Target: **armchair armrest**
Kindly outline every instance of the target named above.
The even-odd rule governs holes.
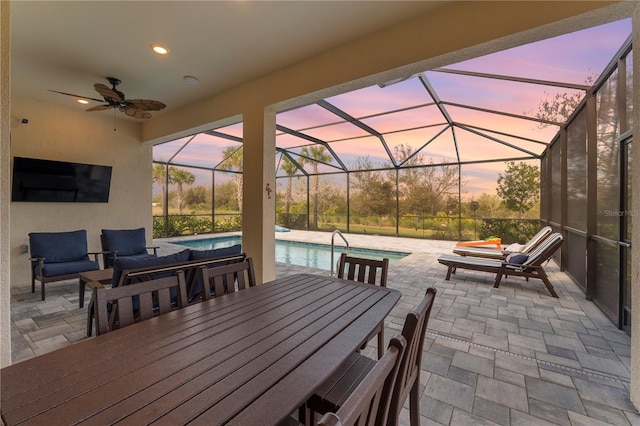
[[[158,246],[147,246],[146,249],[149,250],[153,250],[153,254],[157,256],[157,249],[160,247]]]
[[[86,285],[89,289],[93,291],[94,289],[105,288],[109,287],[111,286],[106,286],[101,283],[98,281],[90,281],[86,283]]]

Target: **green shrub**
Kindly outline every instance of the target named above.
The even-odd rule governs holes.
[[[501,238],[502,244],[508,244],[516,242],[523,244],[534,236],[540,230],[540,224],[539,220],[496,219],[483,219],[482,224],[478,232],[479,239],[486,239],[490,237],[497,237]]]

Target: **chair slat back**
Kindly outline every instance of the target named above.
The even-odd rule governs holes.
[[[378,282],[381,287],[386,287],[389,261],[386,257],[381,260],[361,258],[347,255],[346,253],[342,253],[339,260],[338,269],[338,278],[344,278],[370,284],[376,284],[378,277],[378,272],[380,273]]]
[[[391,398],[395,384],[399,366],[407,345],[406,341],[402,335],[397,335],[391,339],[387,350],[383,356],[352,393],[336,413],[326,413],[316,425],[328,426],[341,424],[347,426],[381,426],[386,425]]]
[[[95,302],[97,331],[98,335],[106,333],[115,329],[124,327],[182,307],[187,305],[186,284],[183,271],[177,271],[174,276],[140,282],[133,285],[109,288],[100,287],[95,289]],[[172,287],[177,289],[176,304],[172,303],[171,292]],[[137,303],[134,303],[134,298],[137,298]]]
[[[201,282],[204,283],[202,292],[204,300],[235,292],[237,285],[237,290],[242,290],[256,285],[255,272],[252,259],[249,256],[242,261],[207,269],[206,265],[199,268],[199,274]]]
[[[402,332],[403,337],[407,340],[407,346],[403,358],[400,364],[395,386],[393,391],[393,395],[390,402],[389,419],[389,423],[393,424],[397,424],[397,420],[405,401],[411,390],[415,386],[419,386],[419,380],[424,342],[426,331],[434,300],[437,292],[435,288],[431,287],[427,289],[425,296],[417,308],[407,314]]]
[[[528,259],[523,263],[523,267],[526,266],[539,266],[550,258],[555,252],[559,248],[560,248],[563,242],[563,236],[559,233],[554,233],[546,239],[537,247],[530,253]]]

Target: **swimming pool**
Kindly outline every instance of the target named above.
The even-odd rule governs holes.
[[[276,262],[285,263],[316,268],[331,271],[331,246],[327,245],[311,243],[305,243],[292,241],[276,240],[275,249],[275,254]],[[205,250],[210,249],[227,247],[241,243],[241,236],[232,236],[228,237],[221,237],[175,242],[172,243],[192,248]],[[349,248],[349,254],[360,257],[376,259],[388,258],[390,264],[407,256],[409,253],[379,250],[356,248]],[[344,250],[344,246],[334,246],[334,262],[337,262],[340,255]]]

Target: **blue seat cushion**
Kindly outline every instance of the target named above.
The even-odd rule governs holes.
[[[94,270],[98,270],[100,268],[98,262],[87,259],[85,260],[79,260],[66,262],[52,263],[45,263],[44,270],[44,277],[52,277],[77,273]],[[40,275],[39,267],[38,263],[34,268],[36,275]]]
[[[137,228],[139,229],[119,230],[102,229],[102,247],[104,251],[117,251],[117,256],[131,256],[131,255],[147,253],[146,246],[145,228]]]
[[[44,263],[55,263],[76,261],[89,259],[87,247],[87,235],[86,230],[77,230],[79,231],[59,232],[49,232],[29,233],[30,252],[32,257],[45,258]]]
[[[149,257],[143,257],[139,258],[129,257],[122,258],[118,257],[115,262],[112,280],[113,287],[118,285],[123,271],[127,270],[158,266],[166,265],[176,263],[185,262],[189,260],[189,249],[186,249],[170,255],[156,257],[152,255]],[[158,274],[158,276],[154,276],[151,278],[160,278],[174,274],[170,273],[168,274]]]
[[[240,243],[232,246],[222,248],[206,250],[190,250],[190,260],[199,260],[216,258],[221,257],[241,254],[242,247]]]
[[[206,250],[191,250],[190,259],[193,260],[200,260],[216,258],[241,254],[242,250],[241,244],[223,248]],[[202,284],[199,276],[196,275],[193,284],[193,288],[189,292],[189,302],[192,302],[201,292]],[[218,264],[213,264],[208,266],[208,268],[223,266],[223,262]],[[226,276],[223,282],[223,284],[226,290]],[[216,295],[212,292],[211,297]]]

